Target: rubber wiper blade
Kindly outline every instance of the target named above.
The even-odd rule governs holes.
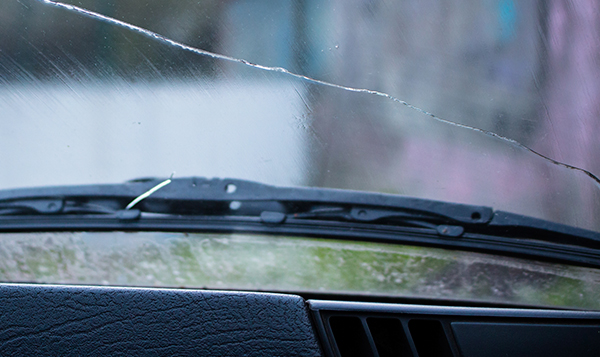
[[[465,233],[524,239],[530,239],[600,249],[600,233],[501,211],[495,211],[490,207],[445,202],[397,195],[325,188],[295,187],[279,187],[245,180],[191,177],[170,179],[149,178],[130,181],[122,184],[45,187],[26,189],[0,190],[0,216],[3,211],[10,215],[27,214],[112,214],[123,219],[136,219],[140,217],[139,213],[123,213],[135,203],[135,211],[176,216],[239,216],[262,217],[265,222],[283,222],[289,217],[297,220],[324,219],[392,226],[413,226],[431,228],[441,236],[460,237]],[[263,214],[271,212],[271,216]]]
[[[171,214],[230,214],[239,215],[254,211],[274,210],[295,213],[313,205],[362,206],[390,210],[409,212],[414,215],[424,215],[451,222],[471,224],[485,224],[492,219],[493,211],[490,207],[450,203],[396,195],[321,188],[291,187],[279,187],[238,179],[210,179],[194,177],[172,179],[171,182],[137,203],[135,207],[143,212]],[[96,202],[110,202],[111,208],[116,211],[125,209],[129,203],[161,183],[165,179],[144,179],[113,185],[98,185],[64,186],[23,189],[0,190],[0,203],[53,198],[88,204]]]

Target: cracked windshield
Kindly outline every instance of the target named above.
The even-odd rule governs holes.
[[[539,1],[487,0],[483,1],[383,0],[63,0],[2,0],[0,10],[0,189],[125,182],[136,178],[229,177],[282,186],[323,187],[396,194],[450,202],[480,205],[600,232],[600,4],[596,1]],[[45,260],[83,259],[85,249],[98,249],[85,233],[32,238],[23,232],[2,248],[2,254],[19,262],[0,268],[4,280],[66,281],[198,286],[229,286],[218,278],[185,277],[185,267],[161,273],[158,264],[135,276],[87,272],[95,278],[69,277],[41,263]],[[505,301],[494,292],[520,288],[520,303],[530,302],[532,276],[542,276],[540,286],[584,287],[600,279],[588,269],[567,272],[556,267],[524,268],[526,262],[507,259],[496,286],[483,295],[466,291],[463,283],[440,284],[431,296],[450,296],[449,291],[471,298],[480,296]],[[455,261],[442,251],[381,253],[377,247],[344,246],[342,251],[367,250],[379,277],[364,291],[379,291],[376,284],[392,280],[394,253],[414,262],[435,256],[437,263]],[[205,237],[201,246],[178,234],[179,264],[190,257],[209,265],[203,271],[220,270],[189,252],[217,253],[221,247],[245,237]],[[543,303],[576,306],[596,306],[597,291],[592,290],[567,302],[551,296]],[[523,268],[519,287],[503,286],[517,265]],[[281,288],[318,290],[324,287],[301,282]],[[321,242],[322,247],[297,248],[308,256],[317,254],[309,249],[331,249],[331,242]],[[470,258],[497,267],[500,261],[473,254]],[[55,253],[64,240],[76,245],[71,252]],[[143,246],[158,239],[154,235],[127,244]],[[113,262],[97,260],[106,270],[126,257],[120,255]],[[264,286],[267,282],[250,282],[238,276],[244,287]],[[269,240],[263,236],[246,249],[252,251]],[[429,294],[403,286],[403,294]],[[491,268],[473,271],[474,276],[490,274]],[[330,288],[342,292],[349,284]],[[275,269],[268,282],[277,281]]]

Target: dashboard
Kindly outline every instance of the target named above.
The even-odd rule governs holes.
[[[201,290],[30,284],[0,284],[1,309],[0,318],[0,355],[64,356],[69,355],[126,355],[131,356],[166,355],[281,356],[531,356],[600,356],[600,313],[591,311],[464,307],[303,299],[299,295],[265,293]]]

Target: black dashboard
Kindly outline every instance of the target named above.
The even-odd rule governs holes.
[[[0,284],[2,311],[0,315],[0,355],[66,356],[71,355],[122,355],[135,356],[158,355],[269,356],[543,356],[600,356],[600,313],[584,311],[459,307],[316,300],[304,300],[301,296],[281,294],[198,290],[21,284]]]

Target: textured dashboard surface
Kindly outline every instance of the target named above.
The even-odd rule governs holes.
[[[291,295],[182,290],[145,289],[92,287],[0,284],[0,355],[129,355],[172,355],[317,356],[321,353],[304,301],[300,297]]]

